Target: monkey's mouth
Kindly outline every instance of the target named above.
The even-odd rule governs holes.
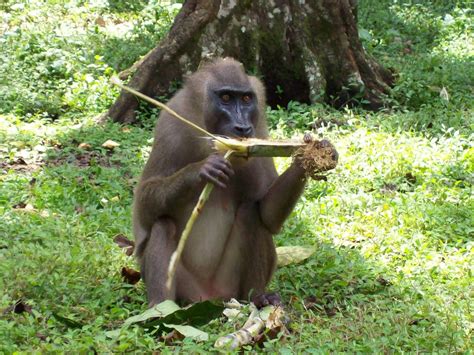
[[[226,139],[244,140],[252,138],[255,138],[253,132],[251,134],[247,135],[238,134],[234,133],[217,135],[219,137]]]
[[[242,132],[235,132],[235,131],[230,134],[229,133],[229,138],[237,139],[239,140],[243,140],[251,138],[254,138],[254,130],[250,130],[252,131]]]

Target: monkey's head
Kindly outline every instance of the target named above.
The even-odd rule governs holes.
[[[255,137],[258,130],[257,127],[260,116],[260,112],[259,99],[264,99],[261,86],[254,83],[259,80],[248,76],[245,72],[242,64],[230,58],[219,59],[205,66],[202,70],[206,73],[205,82],[206,82],[204,96],[206,97],[204,111],[204,122],[206,129],[213,133],[230,137],[239,138]]]

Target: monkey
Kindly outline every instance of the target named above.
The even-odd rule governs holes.
[[[273,236],[279,232],[303,191],[307,179],[304,168],[295,160],[283,174],[278,175],[271,158],[232,158],[228,161],[214,152],[200,132],[162,111],[156,124],[152,149],[134,193],[133,214],[133,228],[136,244],[136,255],[147,291],[149,307],[168,299],[184,304],[211,299],[236,299],[247,300],[251,297],[261,304],[276,304],[280,302],[277,294],[265,294],[265,289],[276,267],[276,254]],[[168,103],[172,109],[213,134],[236,138],[268,138],[268,130],[265,113],[266,99],[263,83],[254,76],[247,75],[241,63],[231,58],[219,58],[207,64],[186,79],[183,86]],[[195,223],[182,255],[171,289],[166,288],[167,271],[171,256],[177,246],[180,236],[204,186],[208,182],[216,185]]]

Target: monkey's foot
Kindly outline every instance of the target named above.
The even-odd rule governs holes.
[[[268,305],[280,306],[282,303],[281,299],[278,293],[274,292],[272,293],[264,293],[253,297],[252,301],[258,309],[262,308]]]

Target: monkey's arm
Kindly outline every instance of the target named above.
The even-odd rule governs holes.
[[[160,176],[153,176],[143,180],[139,183],[135,191],[135,199],[134,203],[135,207],[136,215],[140,216],[140,219],[143,224],[151,226],[155,220],[163,214],[170,211],[172,205],[179,205],[183,199],[188,199],[197,194],[200,188],[202,188],[201,179],[198,175],[203,162],[196,162],[188,165],[171,175],[166,177]]]
[[[216,154],[212,154],[204,160],[199,162],[189,164],[168,177],[156,176],[150,177],[141,181],[136,190],[135,195],[135,209],[142,222],[146,225],[151,225],[155,219],[173,210],[173,206],[182,206],[184,200],[189,200],[197,196],[204,186],[204,182],[210,182],[220,187],[225,188],[230,176],[234,174],[230,163],[223,157]]]
[[[260,202],[259,204],[261,220],[270,232],[274,233],[278,233],[286,219],[293,209],[298,199],[302,193],[306,182],[305,170],[301,167],[299,163],[294,162],[283,174],[276,179]]]

